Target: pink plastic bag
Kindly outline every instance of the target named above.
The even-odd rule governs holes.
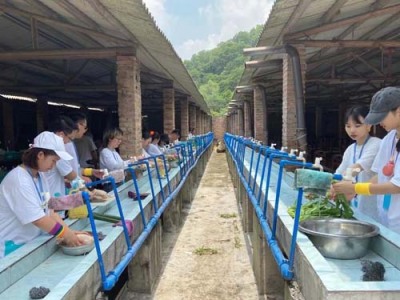
[[[57,211],[60,210],[69,210],[76,207],[84,205],[84,201],[82,197],[82,193],[78,192],[80,193],[77,193],[60,197],[54,197],[50,198],[48,205],[49,208]]]

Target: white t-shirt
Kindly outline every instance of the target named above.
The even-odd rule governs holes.
[[[80,166],[78,157],[74,142],[69,142],[65,144],[65,149],[73,158],[73,159],[69,161],[73,169],[79,177],[80,175]]]
[[[31,223],[45,216],[46,213],[41,205],[42,201],[35,186],[41,191],[38,179],[35,179],[35,183],[28,171],[19,166],[11,171],[4,179],[0,185],[0,258],[4,257],[5,251],[5,245],[6,241],[11,241],[18,245],[28,242],[39,236],[42,232],[39,228]],[[40,173],[41,181],[44,193],[49,191],[49,185],[44,175]]]
[[[377,154],[371,169],[378,174],[378,183],[385,183],[390,181],[393,184],[400,187],[400,157],[397,157],[398,153],[396,150],[395,146],[397,142],[396,135],[396,130],[392,130],[386,135],[382,141],[378,154]],[[400,234],[400,194],[392,194],[391,199],[390,206],[388,210],[383,209],[384,199],[384,195],[378,195],[377,197],[379,220],[383,225]],[[395,161],[394,176],[390,177],[385,176],[382,172],[383,167],[387,164],[393,153]]]
[[[72,167],[69,161],[63,160],[61,159],[56,162],[56,167],[48,171],[43,173],[46,178],[50,188],[50,192],[51,196],[55,196],[59,195],[62,196],[66,195],[65,190],[65,182],[64,177],[73,171]]]
[[[156,145],[151,143],[147,146],[146,151],[150,156],[154,156],[163,154],[159,147]]]
[[[344,174],[347,168],[356,163],[362,166],[363,170],[357,177],[357,182],[369,182],[371,178],[375,175],[375,172],[371,171],[371,167],[374,160],[378,152],[381,143],[381,139],[374,137],[370,137],[362,150],[363,145],[358,145],[355,143],[351,144],[345,151],[344,153],[342,162],[336,171],[336,173]],[[377,220],[379,219],[377,209],[377,199],[376,195],[371,196],[359,195],[358,194],[357,199],[358,206],[356,207],[363,213]]]
[[[72,142],[75,144],[77,155],[78,153],[79,161],[79,165],[82,167],[93,167],[89,165],[88,165],[86,161],[88,160],[92,160],[92,151],[94,151],[97,149],[91,137],[84,135],[81,139],[76,139]]]
[[[120,169],[124,169],[129,164],[129,160],[125,161],[122,159],[118,152],[114,149],[107,148],[103,148],[100,153],[100,168],[103,169],[108,169],[108,171],[112,171]]]

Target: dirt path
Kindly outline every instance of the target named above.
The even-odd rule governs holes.
[[[130,293],[124,299],[155,299],[159,300],[200,299],[216,299],[220,300],[227,299],[259,299],[250,261],[241,225],[233,187],[229,173],[225,153],[218,154],[213,152],[198,189],[183,227],[180,232],[170,233],[165,237],[163,258],[164,268],[154,296],[141,296]]]

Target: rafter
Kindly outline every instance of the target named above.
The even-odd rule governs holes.
[[[321,18],[320,23],[323,24],[327,23],[332,21],[332,20],[340,11],[340,10],[342,7],[348,0],[338,0],[334,2],[334,3],[324,14]]]
[[[323,32],[335,29],[349,25],[359,22],[363,22],[371,18],[387,14],[392,14],[400,12],[400,4],[396,4],[391,6],[361,14],[326,24],[307,29],[289,34],[284,37],[287,41],[309,36]]]
[[[65,60],[88,59],[106,59],[115,57],[119,55],[134,55],[134,48],[94,48],[92,49],[67,49],[45,50],[22,51],[0,52],[0,61],[11,61],[34,60]]]

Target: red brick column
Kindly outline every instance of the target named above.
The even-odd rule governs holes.
[[[249,137],[253,136],[252,132],[251,123],[251,102],[247,100],[245,100],[243,104],[244,118],[244,135],[245,137]]]
[[[167,88],[163,89],[163,125],[164,133],[169,133],[173,130],[175,129],[175,100],[174,89],[172,88]]]
[[[189,127],[191,128],[195,128],[195,134],[197,134],[197,130],[196,125],[197,127],[196,118],[196,106],[192,105],[190,105],[189,108]]]
[[[254,90],[253,94],[254,98],[254,107],[253,111],[254,113],[254,135],[255,139],[261,141],[265,144],[269,143],[268,142],[267,116],[267,108],[266,104],[265,91],[263,87],[257,86]]]
[[[199,107],[196,107],[196,127],[195,125],[196,130],[196,134],[202,134],[201,119],[201,111]]]
[[[37,133],[43,132],[47,127],[48,119],[48,107],[47,100],[41,99],[37,99],[36,104],[36,117],[37,129]]]
[[[180,103],[181,105],[181,140],[183,141],[187,140],[187,139],[189,132],[189,101],[186,97],[186,99],[182,99]]]
[[[297,131],[297,120],[295,96],[293,75],[293,71],[291,62],[287,54],[283,61],[283,80],[282,99],[283,103],[282,112],[282,142],[283,146],[287,146],[289,148],[298,148],[297,137],[296,135]],[[301,64],[302,73],[303,91],[305,84],[305,73],[306,69],[305,58],[305,46],[296,46],[299,53]]]
[[[119,126],[124,133],[123,142],[120,147],[120,153],[123,158],[134,155],[140,155],[142,152],[141,148],[142,126],[142,120],[141,116],[142,110],[140,76],[140,68],[139,61],[133,56],[117,56],[117,75],[118,97],[118,104]]]
[[[244,136],[244,113],[243,106],[237,109],[238,115],[238,135],[243,136]]]

